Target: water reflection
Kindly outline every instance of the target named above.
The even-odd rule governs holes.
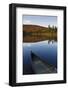
[[[50,64],[53,65],[54,65],[54,66],[57,70],[57,41],[53,40],[45,40],[47,41],[43,41],[34,43],[24,43],[23,46],[23,55],[24,53],[23,58],[23,72],[24,70],[23,74],[34,74],[32,67],[32,60],[31,55],[31,51],[35,53],[37,56],[41,58],[41,60],[45,62],[45,61]]]

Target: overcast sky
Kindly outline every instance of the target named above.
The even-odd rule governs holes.
[[[48,25],[52,26],[54,26],[52,25],[57,26],[57,16],[44,16],[32,15],[24,15],[22,16],[23,22],[22,20],[23,24],[30,24],[43,26],[47,27]]]

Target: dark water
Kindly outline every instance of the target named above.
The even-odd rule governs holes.
[[[34,74],[32,67],[31,53],[31,51],[35,53],[35,54],[41,58],[41,60],[45,61],[50,64],[55,66],[57,69],[57,42],[52,42],[54,43],[47,41],[41,41],[43,42],[31,43],[24,43],[23,46],[23,55],[24,53],[23,58],[23,74]]]

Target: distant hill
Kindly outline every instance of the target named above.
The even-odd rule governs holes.
[[[36,25],[23,25],[23,42],[37,42],[45,40],[57,40],[57,28],[53,28],[40,26]]]
[[[23,30],[27,32],[34,32],[43,30],[47,30],[49,28],[45,27],[36,25],[23,25]]]

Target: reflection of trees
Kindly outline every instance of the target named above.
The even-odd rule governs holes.
[[[32,33],[24,31],[23,32],[23,36],[28,36],[32,34]]]

